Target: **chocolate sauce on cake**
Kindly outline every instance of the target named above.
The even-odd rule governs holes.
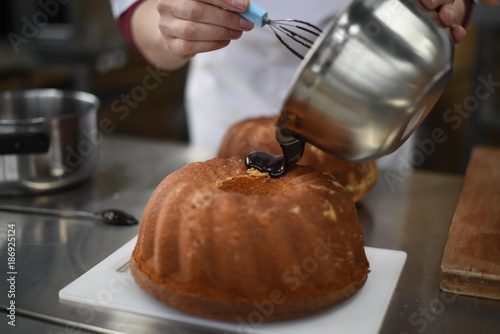
[[[302,158],[305,142],[297,138],[292,131],[277,126],[276,133],[276,138],[282,149],[284,155],[274,155],[264,151],[256,151],[248,154],[245,161],[248,168],[254,168],[262,172],[267,172],[272,178],[283,176],[293,164],[297,162]]]

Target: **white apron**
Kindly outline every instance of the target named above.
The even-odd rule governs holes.
[[[224,135],[229,127],[236,122],[247,118],[265,115],[278,115],[293,75],[300,63],[299,59],[292,54],[278,41],[270,28],[255,26],[252,31],[244,33],[240,40],[232,41],[228,47],[215,51],[196,55],[190,63],[186,99],[191,143],[197,146],[203,146],[215,151],[218,148]],[[293,18],[312,23],[323,29],[330,22],[336,11],[344,5],[344,0],[255,0],[254,3],[266,9],[271,19]]]

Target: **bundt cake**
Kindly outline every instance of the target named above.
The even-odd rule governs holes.
[[[350,195],[331,175],[320,172],[309,166],[296,165],[282,177],[275,178],[246,167],[242,157],[233,157],[228,159],[216,158],[203,162],[189,164],[166,177],[152,194],[144,213],[130,265],[131,272],[138,285],[158,299],[184,312],[218,319],[245,321],[258,313],[263,321],[300,317],[331,307],[350,297],[362,287],[367,277],[369,269],[355,207]]]
[[[355,203],[364,197],[375,184],[377,179],[377,166],[375,161],[356,163],[348,162],[333,156],[319,149],[312,145],[307,144],[302,158],[298,164],[310,165],[321,171],[329,173],[335,177],[351,194]],[[245,156],[252,151],[261,150],[266,151],[272,154],[282,154],[282,150],[275,138],[275,128],[276,118],[272,117],[260,117],[242,121],[232,126],[226,134],[219,149],[218,156],[224,158],[235,156]]]

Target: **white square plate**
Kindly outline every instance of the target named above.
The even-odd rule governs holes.
[[[150,296],[135,283],[128,269],[129,260],[137,238],[133,238],[123,246],[100,263],[64,288],[59,293],[59,298],[63,301],[93,305],[109,309],[117,309],[215,329],[235,331],[239,333],[282,334],[326,334],[345,333],[368,334],[378,333],[380,328],[406,258],[406,252],[367,247],[365,248],[371,271],[365,284],[359,292],[348,300],[329,310],[316,315],[295,320],[263,323],[250,319],[246,322],[237,323],[220,321],[203,318],[186,314],[176,310]]]

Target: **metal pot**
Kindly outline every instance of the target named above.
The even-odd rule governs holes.
[[[436,103],[452,74],[454,46],[451,40],[449,30],[440,24],[435,12],[424,9],[417,0],[354,0],[342,9],[310,50],[294,78],[278,122],[278,126],[292,131],[300,138],[346,160],[359,161],[373,159],[393,152],[410,136]]]
[[[39,90],[29,90],[9,91],[0,93],[0,195],[35,194],[58,190],[84,181],[91,175],[97,165],[99,152],[99,139],[97,129],[97,111],[100,105],[99,100],[96,96],[87,93],[76,91],[63,91],[55,89],[41,89]]]

